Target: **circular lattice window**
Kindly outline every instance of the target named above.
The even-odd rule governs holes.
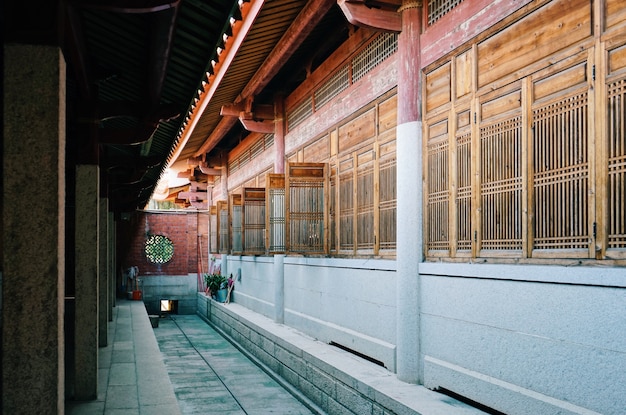
[[[153,263],[160,264],[166,263],[172,259],[174,251],[174,246],[172,241],[168,238],[162,235],[152,235],[146,240],[145,249],[145,253],[148,260]]]

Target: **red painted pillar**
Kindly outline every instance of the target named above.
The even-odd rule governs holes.
[[[421,52],[420,40],[421,28],[422,1],[405,1],[399,10],[402,16],[402,30],[398,38],[399,67],[398,70],[398,125],[408,122],[421,121],[420,92],[420,80],[419,82],[421,62],[420,56]]]

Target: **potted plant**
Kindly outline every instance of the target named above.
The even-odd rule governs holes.
[[[228,289],[228,283],[226,277],[218,273],[214,273],[210,274],[205,274],[204,277],[207,288],[208,294],[213,298],[220,302],[225,302]]]

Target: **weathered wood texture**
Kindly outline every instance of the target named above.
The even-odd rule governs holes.
[[[480,36],[426,71],[423,85],[425,177],[425,250],[428,258],[461,258],[470,256],[501,260],[539,261],[550,259],[622,260],[626,258],[626,126],[625,118],[626,82],[626,8],[618,0],[605,0],[601,3],[578,0],[557,0],[536,3],[533,10],[522,10],[507,19],[507,25]]]

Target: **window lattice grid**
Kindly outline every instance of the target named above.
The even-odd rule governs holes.
[[[245,226],[244,233],[244,247],[246,252],[265,252],[265,200],[246,200],[244,208],[244,222]]]
[[[294,179],[290,179],[289,205],[290,209],[289,224],[290,251],[303,253],[320,252],[324,252],[324,187],[323,182],[318,180]]]
[[[336,230],[337,222],[337,214],[336,207],[335,203],[337,202],[336,192],[337,188],[337,180],[338,180],[336,175],[331,175],[329,182],[330,191],[329,194],[330,201],[329,206],[329,232],[330,242],[329,247],[330,251],[336,252],[337,246],[337,240],[336,242],[337,234]]]
[[[270,188],[268,192],[270,216],[269,217],[269,252],[284,252],[286,248],[285,243],[285,188]]]
[[[267,134],[258,140],[248,149],[234,159],[228,162],[228,172],[233,173],[245,166],[249,162],[261,154],[272,146],[274,141],[274,134]]]
[[[457,250],[462,251],[471,250],[472,241],[471,202],[472,197],[471,188],[471,135],[469,132],[457,138],[457,166],[456,170],[457,192],[456,196],[457,242]]]
[[[520,250],[522,246],[522,193],[521,156],[522,152],[521,127],[521,117],[517,116],[491,125],[481,127],[480,131],[481,171],[481,183],[480,188],[481,196],[482,242],[481,249],[492,250]]]
[[[343,67],[339,68],[337,72],[329,79],[314,93],[315,101],[315,109],[317,110],[344,90],[348,88],[349,84],[349,71],[348,65],[344,65]]]
[[[533,111],[534,187],[534,201],[535,221],[533,245],[535,249],[584,249],[588,247],[588,203],[589,167],[587,151],[588,145],[587,92],[538,108]]]
[[[460,4],[464,0],[428,0],[428,25],[431,25],[453,9],[455,7]]]
[[[224,208],[225,209],[220,209],[219,214],[219,253],[228,253],[229,245],[229,217],[228,210]]]
[[[145,242],[145,254],[148,261],[155,264],[163,264],[168,262],[172,259],[174,252],[174,244],[170,239],[163,235],[150,235]]]
[[[242,206],[233,206],[232,211],[232,249],[233,253],[239,253],[243,252],[242,237],[243,232],[242,215]]]
[[[288,131],[294,128],[307,118],[312,115],[313,111],[312,102],[312,97],[308,97],[308,98],[292,110],[287,114],[287,119]]]
[[[390,157],[380,161],[379,166],[380,171],[379,176],[379,190],[380,194],[379,199],[379,220],[380,250],[396,250],[396,208],[397,204],[396,181],[396,157]]]
[[[354,197],[353,199],[354,185],[353,174],[350,172],[340,176],[339,180],[340,184],[339,195],[339,207],[340,235],[339,246],[341,250],[354,250],[354,228],[353,224],[354,220]]]
[[[356,82],[391,55],[397,51],[397,34],[391,33],[382,33],[364,49],[353,58],[351,62],[353,75],[352,81]]]
[[[218,253],[218,227],[217,223],[218,223],[216,210],[216,206],[211,206],[209,221],[210,230],[209,249],[209,253]]]
[[[609,213],[608,236],[608,247],[613,249],[626,248],[626,80],[620,80],[609,85],[608,90],[608,206]]]
[[[374,174],[373,163],[368,163],[367,165],[358,169],[357,174],[357,230],[357,249],[362,250],[373,250],[375,241],[374,224]]]
[[[449,248],[448,213],[449,193],[448,184],[448,150],[449,146],[447,141],[439,141],[428,144],[428,189],[427,204],[428,226],[428,250],[446,250]]]

